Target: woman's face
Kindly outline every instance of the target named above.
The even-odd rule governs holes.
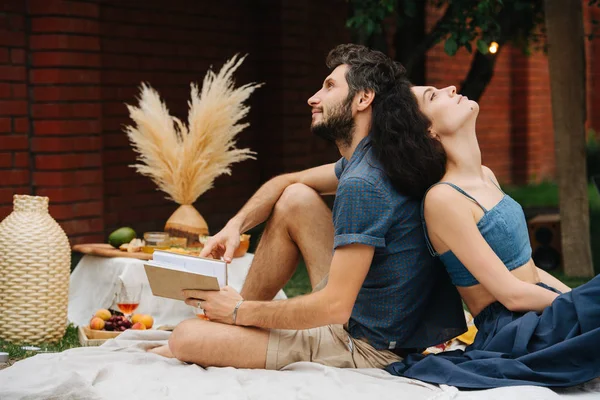
[[[412,89],[417,99],[420,110],[432,121],[432,132],[441,136],[450,136],[462,128],[470,125],[474,126],[479,109],[478,103],[470,100],[466,97],[456,93],[456,87],[451,86],[441,89],[429,86],[414,86]]]

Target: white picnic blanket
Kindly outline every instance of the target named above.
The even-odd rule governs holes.
[[[351,400],[388,399],[403,400],[484,400],[530,399],[541,400],[588,400],[600,398],[600,379],[571,389],[556,391],[544,388],[528,386],[464,392],[452,387],[431,385],[413,380],[392,376],[380,369],[338,369],[307,362],[295,363],[280,371],[273,371],[227,368],[203,368],[146,352],[145,350],[166,342],[170,333],[156,330],[142,331],[129,330],[99,347],[76,348],[53,354],[41,354],[18,362],[0,372],[0,400],[27,399],[63,399],[110,400],[119,399],[136,400],[188,399],[217,400],[240,399],[281,400],[296,399]]]

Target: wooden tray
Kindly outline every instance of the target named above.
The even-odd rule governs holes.
[[[78,336],[80,344],[85,347],[90,346],[98,346],[110,339],[117,337],[121,332],[98,330],[93,330],[88,327],[90,326],[78,326]]]
[[[152,254],[141,252],[131,252],[123,251],[116,249],[110,245],[106,243],[92,243],[90,244],[79,244],[72,246],[72,250],[74,251],[97,256],[108,257],[123,257],[134,258],[142,260],[148,260],[152,259]]]

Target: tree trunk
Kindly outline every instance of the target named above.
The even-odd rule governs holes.
[[[582,2],[570,0],[545,0],[545,12],[553,119],[556,155],[556,163],[559,187],[563,263],[565,274],[572,276],[585,276],[589,277],[594,275],[591,256],[589,220],[589,207],[587,191],[585,140],[584,122],[585,118],[585,59]]]

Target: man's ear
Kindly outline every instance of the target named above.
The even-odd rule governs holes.
[[[372,103],[375,97],[375,92],[371,89],[364,89],[366,90],[361,90],[358,94],[358,102],[357,109],[358,111],[362,111],[368,108]]]

